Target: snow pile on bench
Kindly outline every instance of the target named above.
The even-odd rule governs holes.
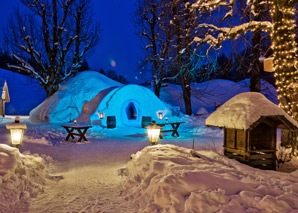
[[[159,145],[147,147],[133,155],[131,160],[127,165],[127,171],[128,179],[124,186],[123,193],[125,199],[131,202],[136,211],[143,212],[214,212],[222,211],[227,212],[287,212],[298,207],[298,189],[297,184],[298,172],[290,174],[274,172],[275,171],[264,171],[250,167],[211,151],[198,151],[197,154],[202,158],[192,157],[190,153],[190,149],[179,147],[172,145]]]

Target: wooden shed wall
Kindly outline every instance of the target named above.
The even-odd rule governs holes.
[[[224,132],[224,146],[229,148],[243,150],[243,151],[247,150],[247,146],[248,138],[247,140],[248,134],[247,132],[243,130],[231,129],[225,129]]]

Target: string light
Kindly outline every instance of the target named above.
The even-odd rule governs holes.
[[[273,28],[271,34],[272,46],[274,61],[274,66],[276,83],[279,102],[279,106],[285,110],[286,112],[297,120],[298,120],[296,111],[298,110],[298,86],[297,82],[298,76],[298,71],[295,66],[296,62],[296,50],[295,33],[296,25],[294,19],[295,11],[295,7],[294,3],[286,2],[288,3],[276,6],[278,4],[282,4],[277,1],[271,1],[271,8],[272,20]]]

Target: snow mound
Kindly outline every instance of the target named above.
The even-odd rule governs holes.
[[[220,79],[216,79],[200,83],[191,83],[191,87],[192,95],[191,99],[192,103],[192,108],[194,113],[198,111],[202,107],[206,108],[208,112],[214,111],[216,103],[220,103],[223,104],[231,98],[240,93],[249,92],[250,79],[246,79],[239,82],[235,82],[227,80]],[[185,113],[185,106],[183,100],[182,90],[180,85],[168,84],[168,87],[161,87],[160,99],[165,102],[173,106],[179,106],[182,112]],[[269,83],[261,79],[261,93],[265,95],[268,99],[274,103],[278,103],[277,100],[277,93],[275,88]]]
[[[116,117],[116,126],[129,126],[142,127],[142,116],[148,116],[152,117],[152,120],[158,120],[158,111],[162,111],[165,117],[169,117],[172,121],[174,118],[171,114],[171,108],[166,104],[159,99],[152,91],[145,87],[133,84],[129,84],[121,87],[116,88],[103,98],[103,99],[99,104],[96,110],[98,112],[103,112],[107,115],[111,115]],[[132,106],[135,110],[134,114],[137,116],[133,119],[130,119],[130,106]],[[92,123],[97,120],[99,120],[97,113],[93,113],[91,116]],[[107,121],[107,116],[103,119],[100,120],[104,125]]]
[[[22,209],[29,198],[36,197],[38,193],[43,192],[43,187],[46,183],[47,173],[45,169],[45,164],[44,160],[40,157],[29,155],[25,155],[21,154],[17,148],[13,148],[9,146],[4,144],[0,144],[0,208],[1,212],[13,212],[12,209],[19,210],[14,212],[21,212],[20,210],[24,211],[27,209]]]
[[[203,115],[204,115],[208,114],[208,110],[207,112],[206,108],[202,107],[196,112],[196,115],[200,115],[198,116]]]
[[[220,127],[240,129],[247,130],[253,124],[263,116],[269,116],[278,115],[285,116],[294,126],[298,127],[298,123],[279,107],[270,101],[263,95],[261,93],[251,92],[245,92],[237,95],[228,101],[220,107],[214,112],[206,119],[206,126],[215,126]]]
[[[191,156],[190,149],[179,147],[172,145],[159,145],[147,147],[133,155],[131,160],[127,165],[127,171],[128,179],[124,186],[123,194],[126,200],[131,201],[135,208],[136,212],[170,212],[289,212],[290,210],[298,208],[298,193],[297,176],[294,174],[285,174],[272,171],[264,171],[250,167],[211,151],[202,151],[196,152],[201,158]]]
[[[74,77],[66,81],[59,89],[55,94],[48,98],[42,103],[37,107],[30,112],[30,120],[33,122],[48,121],[52,123],[58,123],[63,122],[70,121],[76,118],[81,113],[84,103],[90,101],[94,97],[101,91],[108,88],[113,87],[122,86],[122,84],[111,79],[97,72],[93,71],[86,71],[79,73]]]

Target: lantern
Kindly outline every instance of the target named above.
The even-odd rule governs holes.
[[[20,117],[17,116],[15,119],[15,123],[10,123],[6,125],[6,128],[10,130],[11,140],[12,145],[16,147],[18,147],[22,142],[24,131],[27,127],[26,124],[21,124],[20,121]]]
[[[168,117],[165,117],[166,123],[168,123]]]
[[[74,125],[77,125],[77,121],[75,119],[74,121]]]
[[[99,117],[100,119],[104,119],[105,115],[105,113],[101,112],[100,114],[99,112]]]
[[[163,112],[158,112],[158,116],[159,120],[162,120],[163,118]]]
[[[264,61],[264,71],[270,72],[274,72],[273,59],[273,57],[269,57],[271,58],[266,58]]]
[[[149,143],[150,141],[151,145],[155,145],[157,144],[159,139],[160,131],[163,128],[161,127],[157,125],[156,126],[156,122],[154,119],[152,122],[152,125],[145,127],[147,128],[147,132],[149,140]]]

